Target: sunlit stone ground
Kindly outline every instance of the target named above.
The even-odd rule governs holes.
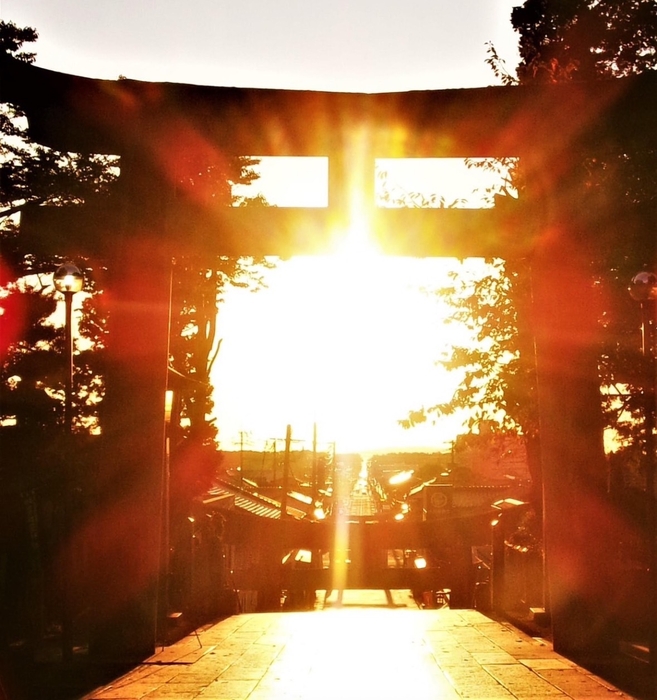
[[[509,625],[498,623],[473,610],[421,610],[413,606],[409,592],[391,592],[390,599],[384,591],[345,591],[339,606],[337,591],[330,594],[323,609],[310,612],[244,614],[230,617],[164,649],[126,675],[88,695],[86,700],[161,698],[216,700],[399,700],[405,698],[424,700],[471,698],[494,700],[505,698],[630,698],[600,679],[554,652],[549,642],[527,636]]]

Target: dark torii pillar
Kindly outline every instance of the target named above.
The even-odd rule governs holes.
[[[577,166],[583,157],[572,141],[565,150],[552,153],[550,159],[538,163],[529,153],[524,161],[534,177],[527,191],[533,213],[536,238],[530,258],[532,282],[533,327],[536,358],[547,584],[554,646],[558,652],[585,663],[602,661],[617,653],[616,622],[623,611],[616,608],[614,590],[618,583],[613,552],[614,544],[621,541],[622,524],[607,493],[608,468],[603,444],[604,430],[598,365],[601,345],[600,302],[594,283],[594,262],[599,255],[595,248],[608,234],[611,222],[594,223],[595,215],[582,200]]]
[[[532,282],[535,318],[534,322],[544,503],[544,526],[550,611],[555,649],[564,654],[592,657],[599,656],[611,641],[610,632],[612,621],[608,608],[610,579],[607,567],[612,519],[604,489],[607,472],[604,453],[600,390],[595,353],[598,329],[588,259],[572,240],[572,233],[564,222],[551,222],[551,240],[535,252],[532,262]]]
[[[104,409],[104,450],[100,473],[100,503],[95,516],[97,557],[94,563],[96,599],[92,652],[102,658],[142,659],[153,653],[158,633],[158,591],[161,575],[167,575],[160,570],[163,526],[165,412],[169,339],[171,252],[168,241],[165,213],[168,189],[151,165],[148,155],[136,149],[121,159],[120,225],[109,263],[107,303],[109,331],[108,344],[107,392]]]

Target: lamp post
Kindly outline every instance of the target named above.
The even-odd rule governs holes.
[[[169,601],[171,570],[170,545],[170,489],[171,423],[174,401],[174,391],[166,388],[165,393],[164,420],[164,453],[160,515],[160,558],[159,577],[155,610],[156,612],[155,643],[161,642],[165,643],[168,633],[167,624],[169,617]]]
[[[65,415],[64,420],[65,430],[68,435],[72,432],[72,404],[73,382],[73,344],[72,321],[72,303],[74,294],[82,290],[84,281],[81,271],[73,263],[65,263],[58,268],[54,274],[53,280],[55,289],[64,295],[65,303],[65,352],[67,360],[67,369],[65,383]]]
[[[648,529],[650,560],[650,576],[649,580],[651,613],[649,647],[649,657],[652,683],[657,688],[657,506],[655,488],[657,477],[657,456],[655,452],[655,432],[657,412],[657,341],[657,275],[644,270],[633,277],[628,288],[631,297],[641,304],[641,351],[646,367],[646,382],[643,389],[646,466],[646,488],[648,499]]]
[[[72,320],[72,303],[74,294],[82,290],[85,281],[81,272],[73,263],[65,263],[58,268],[54,274],[53,281],[55,289],[64,295],[65,305],[65,353],[67,368],[65,379],[64,428],[67,441],[66,449],[70,453],[66,454],[64,464],[68,469],[71,447],[69,441],[72,431],[73,420],[72,411],[73,377],[73,343]],[[70,585],[66,578],[72,575],[73,567],[73,562],[69,543],[65,543],[64,564],[62,575],[62,635],[61,639],[62,649],[62,659],[66,664],[72,661],[73,646],[72,609],[70,595]],[[65,491],[63,499],[63,526],[65,539],[70,533],[70,523],[71,509],[68,479],[65,479]]]

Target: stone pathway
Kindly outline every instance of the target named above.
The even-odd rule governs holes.
[[[165,648],[126,675],[86,696],[85,700],[133,700],[166,698],[176,700],[455,700],[462,698],[486,700],[529,700],[631,698],[609,684],[554,652],[549,642],[526,635],[507,624],[496,622],[474,610],[418,610],[404,605],[398,594],[387,608],[385,592],[344,592],[342,606],[330,606],[311,612],[241,614],[233,616]]]

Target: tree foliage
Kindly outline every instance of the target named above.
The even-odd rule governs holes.
[[[221,257],[211,261],[194,258],[175,259],[173,270],[173,313],[171,334],[170,365],[173,372],[172,383],[180,388],[181,400],[179,407],[180,418],[186,427],[184,433],[189,436],[194,435],[205,444],[216,439],[217,429],[207,418],[213,406],[212,398],[211,373],[213,366],[220,356],[221,340],[216,337],[217,319],[226,289],[231,285],[256,290],[264,285],[262,271],[272,265],[266,261],[249,258],[235,258]]]
[[[80,203],[93,194],[108,193],[118,174],[118,159],[110,156],[87,154],[63,153],[33,142],[29,137],[28,125],[20,106],[6,103],[0,106],[0,221],[4,230],[7,226],[11,229],[12,217],[29,204],[39,205],[48,204],[61,206],[70,203]],[[36,53],[23,51],[23,44],[36,41],[38,37],[36,30],[29,28],[20,28],[9,21],[0,23],[0,50],[21,61],[32,63],[35,59]],[[7,265],[7,250],[3,244],[3,256]],[[17,264],[26,264],[26,260],[16,260]]]
[[[7,53],[19,60],[29,63],[33,63],[36,57],[36,53],[23,50],[23,44],[34,43],[38,38],[38,32],[33,28],[27,27],[21,28],[11,22],[0,21],[0,48]]]
[[[526,0],[522,5],[514,8],[511,17],[512,24],[520,37],[519,47],[521,60],[517,72],[520,83],[539,82],[559,82],[571,80],[589,80],[622,77],[643,72],[654,68],[657,57],[657,7],[653,0]]]
[[[30,140],[28,124],[18,105],[4,104],[0,116],[2,158],[0,162],[0,235],[2,239],[2,261],[0,275],[3,334],[0,417],[24,427],[49,424],[54,430],[63,419],[64,347],[61,325],[49,321],[56,309],[50,275],[63,260],[59,257],[43,256],[26,249],[20,235],[20,214],[26,206],[62,206],[83,204],[90,196],[111,198],[120,175],[120,161],[117,157],[57,152]],[[179,447],[190,441],[216,452],[217,429],[209,418],[212,407],[210,372],[219,345],[215,336],[218,301],[227,285],[259,285],[263,261],[224,258],[212,260],[191,256],[174,261],[170,351],[171,383],[176,388]],[[105,388],[104,354],[108,335],[107,315],[103,303],[104,269],[85,266],[85,260],[75,260],[85,274],[85,296],[74,316],[77,323],[74,391],[75,431],[99,430],[102,420],[101,403]],[[234,156],[217,159],[215,154],[186,151],[176,154],[176,195],[205,206],[267,206],[263,197],[250,198],[233,196],[233,185],[251,183],[258,177],[255,158]],[[0,22],[0,48],[19,60],[33,63],[35,54],[23,50],[23,44],[37,40],[37,31]]]
[[[591,260],[591,273],[599,299],[602,344],[599,355],[600,378],[607,426],[614,429],[622,445],[635,444],[643,405],[640,393],[645,372],[639,350],[639,307],[627,295],[627,286],[632,276],[644,266],[655,264],[654,225],[646,205],[657,201],[657,154],[647,147],[629,151],[618,148],[600,157],[583,159],[568,185],[573,204],[591,216],[599,230],[596,258]],[[564,2],[553,0],[529,0],[512,11],[512,24],[519,33],[521,62],[517,70],[520,83],[604,80],[625,77],[655,69],[657,65],[657,4],[650,0],[627,0],[616,2],[584,0]],[[622,247],[618,245],[620,228],[616,223],[625,220],[628,204],[635,205],[639,224],[622,228]],[[612,235],[604,235],[604,229],[612,227]]]
[[[618,247],[618,226],[607,236],[604,229],[621,220],[628,203],[640,205],[657,198],[656,154],[648,150],[625,151],[620,148],[601,157],[583,159],[563,188],[574,211],[581,212],[582,223],[600,230],[595,259],[591,259],[591,277],[599,302],[603,343],[599,350],[600,379],[606,420],[624,442],[633,442],[644,405],[637,392],[644,374],[639,357],[638,310],[626,292],[628,281],[644,264],[654,264],[654,223],[647,217],[643,224],[624,231],[623,250]],[[497,260],[476,280],[455,273],[452,287],[445,292],[454,307],[453,320],[470,325],[475,344],[456,348],[444,364],[463,373],[463,379],[450,402],[410,412],[404,424],[425,421],[428,415],[445,415],[466,407],[472,412],[472,421],[493,419],[501,430],[511,430],[526,437],[532,473],[538,474],[538,413],[535,364],[532,340],[531,267],[527,261]],[[491,44],[487,63],[504,85],[610,79],[639,73],[657,67],[657,4],[652,1],[607,2],[603,0],[527,0],[512,11],[511,22],[519,37],[521,61],[513,75]],[[510,163],[510,184],[524,197],[526,175],[522,162]],[[504,204],[505,190],[495,194],[496,206]],[[496,167],[494,160],[482,167]]]
[[[518,305],[514,303],[509,293],[513,285],[522,284],[518,274],[509,274],[502,260],[493,260],[483,270],[478,264],[475,268],[465,261],[455,270],[450,273],[451,284],[437,292],[453,304],[453,311],[448,323],[457,323],[469,329],[470,335],[468,344],[454,346],[450,357],[440,362],[449,370],[465,371],[463,380],[450,401],[430,407],[425,411],[448,415],[464,407],[471,409],[468,424],[471,430],[483,421],[498,423],[503,430],[517,433],[535,435],[537,428],[535,416],[528,408],[535,400],[533,387],[519,370],[521,357],[531,354],[531,347],[521,349],[521,326]],[[421,413],[416,415],[415,421],[426,419]],[[531,338],[525,338],[525,344],[531,345]]]
[[[3,104],[0,108],[0,240],[2,244],[0,271],[0,296],[2,335],[0,350],[0,420],[12,423],[19,429],[32,430],[56,429],[63,419],[63,402],[66,370],[63,330],[57,321],[57,302],[52,284],[52,273],[64,260],[61,256],[45,255],[26,248],[20,236],[20,214],[26,206],[80,204],[92,195],[109,194],[118,174],[116,157],[62,153],[36,143],[30,139],[27,121],[19,105]],[[74,405],[77,415],[73,425],[75,430],[90,429],[97,425],[96,407],[103,391],[101,375],[102,335],[90,320],[99,316],[92,299],[96,290],[93,270],[87,267],[85,271],[86,292],[81,311],[76,310],[75,318],[81,317],[77,335],[82,342],[76,352]],[[0,49],[19,60],[30,63],[34,61],[35,53],[23,50],[23,44],[36,41],[38,34],[33,28],[20,28],[10,22],[0,22]]]

